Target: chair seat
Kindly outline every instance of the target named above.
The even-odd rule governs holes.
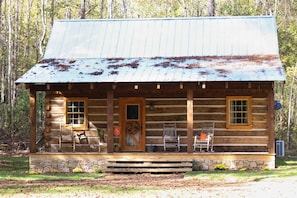
[[[70,135],[62,135],[61,138],[61,142],[65,143],[69,142],[69,143],[73,142],[73,137]]]
[[[178,138],[176,137],[166,136],[164,137],[166,140],[166,142],[177,142],[178,140]]]

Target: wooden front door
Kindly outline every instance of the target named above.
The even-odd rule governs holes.
[[[120,118],[120,126],[121,132],[120,139],[121,147],[122,151],[145,151],[145,99],[143,98],[120,98],[119,103],[120,110],[119,114]]]

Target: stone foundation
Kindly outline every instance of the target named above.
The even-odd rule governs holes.
[[[92,153],[37,153],[35,154],[30,154],[30,172],[43,173],[57,173],[55,172],[67,173],[72,172],[76,168],[81,168],[85,172],[95,172],[99,170],[104,170],[105,165],[109,159],[123,161],[145,161],[146,159],[155,160],[162,159],[170,161],[177,161],[181,159],[187,159],[193,161],[193,170],[213,170],[217,164],[224,164],[227,170],[239,170],[243,168],[250,170],[254,170],[275,169],[275,155],[266,153],[195,153],[191,154],[185,153],[116,153],[112,154]]]

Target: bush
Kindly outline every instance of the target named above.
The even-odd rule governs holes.
[[[269,171],[270,169],[270,168],[266,166],[265,168],[264,166],[264,171]]]
[[[29,174],[30,175],[34,175],[38,174],[38,173],[34,171],[30,171]]]
[[[82,168],[77,167],[73,169],[72,172],[75,173],[83,173],[84,172]]]
[[[103,173],[103,166],[101,165],[102,166],[99,165],[98,167],[94,169],[94,172],[97,173]]]
[[[214,168],[214,170],[226,170],[226,165],[224,164],[216,164]]]

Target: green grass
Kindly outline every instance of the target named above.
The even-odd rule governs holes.
[[[297,158],[292,158],[287,157],[283,158],[277,158],[276,160],[276,164],[277,168],[273,170],[262,170],[232,171],[195,171],[186,173],[186,178],[194,179],[193,178],[201,179],[226,181],[240,181],[244,182],[249,181],[259,181],[265,179],[281,178],[288,177],[297,176]]]
[[[21,157],[17,158],[0,158],[0,180],[3,181],[32,181],[36,180],[45,181],[53,181],[74,180],[91,180],[96,179],[103,176],[105,174],[95,173],[90,174],[80,173],[64,173],[66,174],[61,173],[41,174],[29,174],[28,169],[29,171],[29,164],[28,160],[30,160],[26,157],[22,158]]]
[[[125,188],[109,186],[89,185],[80,185],[79,181],[85,180],[92,181],[104,176],[104,174],[96,173],[62,173],[40,174],[29,174],[29,165],[28,158],[0,158],[0,180],[2,183],[14,181],[15,185],[3,185],[0,189],[0,196],[3,195],[7,196],[30,193],[43,194],[64,194],[76,192],[77,193],[91,193],[93,192],[100,195],[105,194],[120,195],[124,192],[125,194],[132,195],[146,191],[158,190],[147,187],[125,187]],[[286,157],[284,158],[277,158],[276,161],[277,168],[273,170],[263,170],[253,171],[249,170],[243,171],[231,171],[227,170],[221,171],[196,171],[185,173],[185,179],[193,179],[201,181],[216,182],[218,181],[235,182],[260,181],[266,179],[273,179],[297,176],[297,158],[292,158]],[[46,185],[46,180],[47,181],[56,181],[57,184],[63,184],[63,182],[72,181],[77,181],[77,185],[66,186],[60,185]],[[45,182],[45,185],[41,185],[42,183],[38,185],[21,185],[24,183],[29,183],[33,181],[41,181]]]
[[[95,192],[101,194],[109,194],[113,193],[118,194],[125,192],[126,193],[136,193],[144,189],[149,190],[149,188],[136,187],[126,188],[115,187],[109,186],[87,185],[80,185],[78,181],[86,180],[93,181],[105,175],[101,173],[58,173],[36,174],[29,174],[29,162],[27,157],[20,157],[16,158],[10,157],[0,158],[0,181],[15,182],[15,185],[3,185],[0,189],[0,198],[2,194],[8,196],[13,195],[30,193],[47,194],[64,194],[76,192],[78,193],[81,192]],[[57,184],[63,184],[63,182],[72,181],[77,181],[77,185],[46,185],[46,181],[56,181]],[[30,183],[30,181],[41,181],[45,182],[44,185],[22,185],[22,183]],[[19,181],[19,184],[16,182]]]

